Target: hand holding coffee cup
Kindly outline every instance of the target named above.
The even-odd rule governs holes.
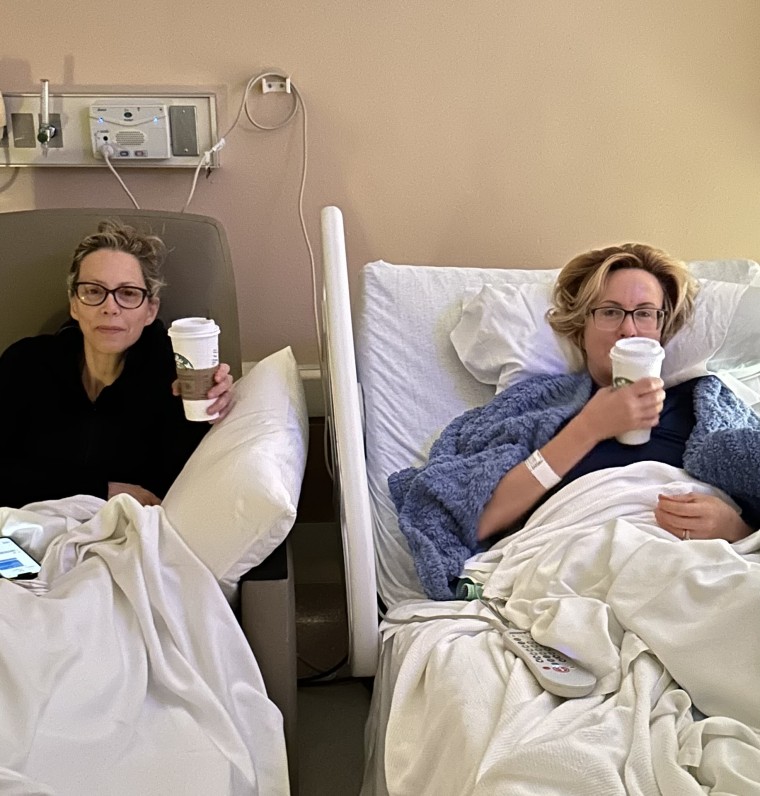
[[[615,389],[632,383],[646,376],[659,377],[664,356],[664,350],[658,342],[648,338],[636,337],[620,339],[610,351],[610,356],[612,363],[612,384]],[[646,443],[650,438],[651,432],[650,428],[630,430],[617,437],[618,442],[628,445],[638,445]]]
[[[219,328],[210,318],[190,317],[174,321],[168,331],[172,345],[183,404],[186,418],[192,421],[208,421],[217,418],[218,414],[209,415],[206,410],[217,400],[206,397],[214,384],[214,375],[219,365],[219,348],[218,344]]]

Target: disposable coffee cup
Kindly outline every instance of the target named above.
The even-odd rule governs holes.
[[[220,329],[212,320],[200,317],[190,317],[176,320],[172,323],[168,331],[174,353],[177,374],[186,418],[192,421],[207,421],[217,418],[218,414],[209,415],[206,410],[215,401],[206,397],[214,382],[214,375],[219,364],[219,353],[218,338]]]
[[[610,356],[612,363],[612,384],[615,389],[632,383],[643,377],[659,377],[664,356],[664,350],[658,342],[649,338],[637,337],[620,339],[610,351]],[[628,431],[616,438],[620,443],[628,445],[638,445],[646,443],[650,439],[651,429],[647,428]]]

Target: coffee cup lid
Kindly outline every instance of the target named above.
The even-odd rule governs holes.
[[[212,319],[201,317],[189,317],[175,320],[171,325],[168,331],[169,336],[173,337],[177,336],[185,338],[190,337],[204,337],[217,334],[221,331]]]
[[[618,340],[610,351],[610,356],[637,356],[656,357],[664,355],[664,350],[658,341],[649,338],[639,337],[631,337]]]

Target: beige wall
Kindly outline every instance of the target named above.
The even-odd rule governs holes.
[[[39,78],[50,78],[53,92],[117,87],[197,87],[218,92],[221,130],[230,125],[247,79],[270,66],[289,72],[308,106],[309,171],[304,208],[315,251],[319,255],[318,213],[321,205],[338,204],[345,214],[353,280],[362,262],[378,258],[399,262],[535,267],[558,266],[584,248],[625,239],[647,240],[685,258],[736,256],[760,258],[760,3],[755,0],[470,0],[378,0],[359,2],[288,0],[268,4],[251,0],[135,0],[120,6],[87,0],[4,0],[0,9],[0,91],[36,91]],[[221,169],[200,184],[191,210],[220,218],[228,230],[239,289],[244,359],[257,359],[289,343],[302,365],[316,362],[308,259],[297,219],[301,136],[300,121],[276,133],[259,133],[243,123],[229,138]],[[107,169],[0,170],[0,211],[57,206],[130,205]],[[142,207],[179,210],[184,202],[192,174],[148,170],[124,175]]]

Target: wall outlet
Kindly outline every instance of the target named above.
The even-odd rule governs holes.
[[[267,78],[262,81],[262,93],[280,92],[289,93],[291,92],[291,83],[290,78]]]

